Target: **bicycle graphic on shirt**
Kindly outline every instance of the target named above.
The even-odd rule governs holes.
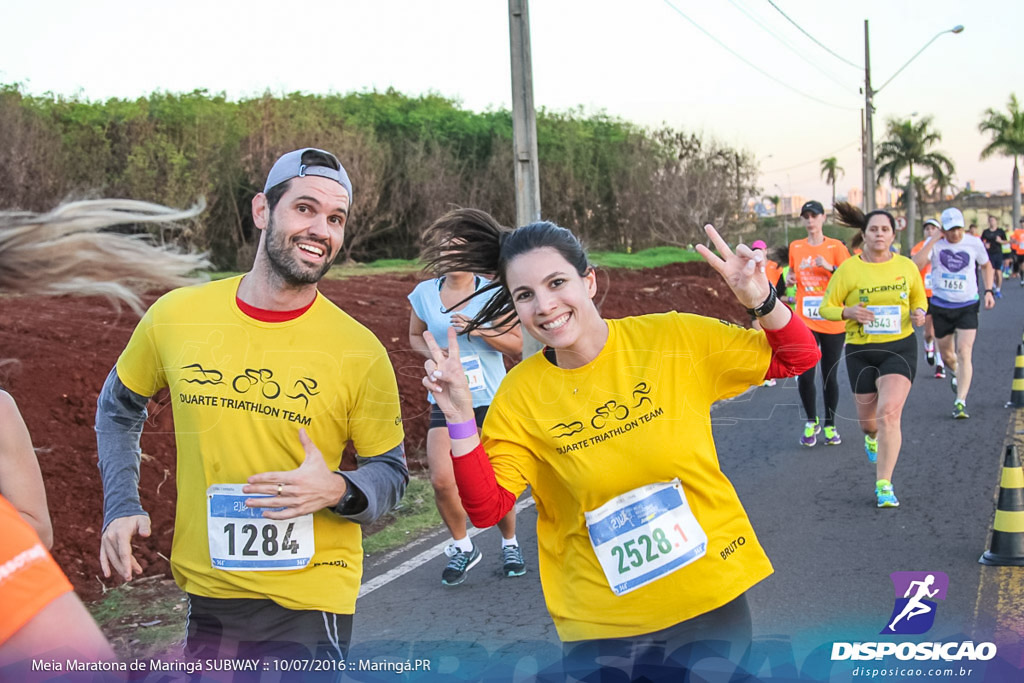
[[[243,373],[237,376],[232,380],[232,387],[238,394],[244,394],[254,387],[259,385],[261,394],[267,399],[271,400],[277,398],[281,393],[281,386],[275,381],[273,381],[273,371],[265,368],[257,369],[248,368]]]

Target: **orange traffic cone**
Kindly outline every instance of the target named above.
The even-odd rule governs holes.
[[[980,564],[1003,566],[1024,566],[1024,473],[1016,446],[1010,444],[1006,451],[997,506],[989,550],[985,551],[979,559]]]
[[[1011,395],[1010,401],[1006,405],[1006,407],[1024,407],[1024,344],[1019,344],[1017,349]]]

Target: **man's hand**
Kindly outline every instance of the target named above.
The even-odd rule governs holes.
[[[111,577],[111,568],[126,581],[130,581],[134,575],[141,575],[143,570],[134,556],[131,547],[131,541],[135,534],[145,537],[149,537],[151,533],[150,518],[146,515],[134,515],[115,519],[111,522],[104,531],[101,538],[100,557],[101,568],[105,577]]]
[[[917,308],[912,311],[910,316],[913,327],[921,327],[925,324],[926,318],[926,310],[919,308]]]
[[[270,496],[246,499],[246,506],[253,508],[275,508],[263,510],[262,516],[267,519],[286,520],[336,506],[347,489],[347,481],[328,467],[322,454],[308,436],[304,428],[300,428],[298,436],[305,451],[305,459],[298,468],[290,471],[268,472],[252,475],[242,490],[249,494],[265,494]]]

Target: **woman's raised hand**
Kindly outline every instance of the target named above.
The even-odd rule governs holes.
[[[429,331],[423,333],[423,338],[432,357],[424,362],[425,376],[422,381],[424,386],[429,390],[449,423],[458,423],[474,419],[472,395],[460,359],[456,329],[448,327],[448,346],[447,351],[440,348]]]
[[[703,228],[720,255],[716,254],[703,245],[697,245],[696,250],[723,278],[741,304],[746,308],[755,308],[761,305],[769,295],[770,287],[765,272],[766,262],[764,253],[760,250],[756,251],[743,244],[739,244],[733,251],[712,225],[708,224]]]

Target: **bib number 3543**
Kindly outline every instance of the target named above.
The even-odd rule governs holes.
[[[611,589],[617,595],[622,595],[650,583],[703,557],[706,552],[707,536],[690,509],[680,481],[676,479],[671,482],[652,484],[632,490],[609,501],[596,510],[585,513],[590,540]]]
[[[207,493],[208,533],[211,562],[214,568],[231,571],[300,570],[310,562],[315,550],[312,514],[281,521],[262,518],[263,508],[246,508],[244,500],[263,496],[242,493],[242,484],[220,484],[209,487]]]

